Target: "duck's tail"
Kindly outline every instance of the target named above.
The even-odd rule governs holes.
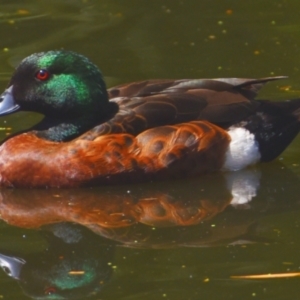
[[[261,105],[259,110],[253,115],[249,117],[243,125],[243,127],[247,129],[254,134],[259,145],[259,149],[261,154],[261,161],[267,162],[272,160],[279,156],[299,133],[300,129],[300,98],[296,99],[277,102],[264,100],[260,100]]]

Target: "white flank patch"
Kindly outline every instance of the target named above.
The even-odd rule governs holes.
[[[231,141],[226,152],[225,157],[225,162],[223,166],[223,169],[231,171],[234,171],[242,169],[250,165],[257,163],[260,159],[261,156],[259,151],[258,144],[255,139],[255,136],[246,129],[237,127],[231,127],[228,132],[231,138]]]

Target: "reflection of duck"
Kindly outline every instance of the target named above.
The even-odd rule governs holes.
[[[298,178],[286,169],[282,169],[280,164],[267,165],[267,173],[262,167],[261,174],[255,170],[244,170],[227,174],[230,178],[220,173],[204,177],[200,184],[197,179],[181,181],[179,186],[171,182],[156,183],[127,187],[103,187],[98,189],[54,190],[33,190],[1,189],[0,194],[0,214],[2,219],[11,225],[28,228],[37,228],[44,225],[62,222],[71,222],[83,225],[98,234],[123,243],[134,246],[157,244],[167,245],[171,243],[174,246],[182,243],[189,231],[194,233],[188,239],[197,240],[197,244],[208,245],[226,239],[231,241],[238,236],[245,233],[247,228],[259,218],[266,214],[275,213],[298,208],[295,198],[290,199],[285,195],[290,194],[294,195],[299,182]],[[251,200],[255,195],[260,180],[264,183],[256,198]],[[178,239],[174,238],[178,232],[184,232],[183,236],[178,234]],[[157,241],[151,238],[155,234],[159,236]],[[238,195],[241,188],[240,203]],[[282,183],[282,177],[287,180]],[[215,228],[210,226],[216,224]],[[190,243],[185,240],[185,244]]]
[[[10,276],[18,281],[25,293],[35,299],[85,299],[88,295],[97,294],[108,281],[112,273],[111,267],[108,263],[112,261],[114,250],[114,246],[99,236],[97,237],[88,230],[80,226],[68,224],[58,224],[49,227],[47,231],[42,231],[43,235],[46,238],[48,245],[46,250],[28,254],[22,253],[19,247],[17,254],[9,254],[8,251],[1,251],[0,256],[0,267]]]
[[[84,57],[71,52],[61,51],[51,51],[45,53],[35,54],[25,59],[16,70],[2,99],[0,106],[0,114],[11,113],[20,109],[38,112],[45,115],[44,120],[34,127],[32,131],[9,138],[1,147],[0,152],[1,182],[2,186],[26,187],[67,187],[105,183],[118,183],[157,178],[169,178],[195,175],[220,169],[234,170],[243,168],[258,161],[270,161],[281,153],[299,132],[299,99],[288,102],[273,102],[253,100],[258,90],[264,83],[279,78],[251,79],[179,80],[166,80],[146,81],[129,84],[110,89],[107,94],[105,85],[99,70]]]
[[[1,189],[0,194],[0,216],[10,224],[31,228],[49,224],[41,228],[41,232],[46,236],[49,250],[41,252],[37,250],[34,254],[26,254],[26,247],[19,246],[29,242],[32,252],[32,239],[28,238],[24,239],[24,229],[17,229],[16,241],[5,243],[5,238],[11,241],[12,229],[5,226],[0,237],[1,243],[0,266],[17,279],[27,294],[39,299],[63,296],[68,299],[76,296],[86,299],[85,294],[96,293],[110,277],[110,270],[107,261],[118,267],[112,282],[111,290],[115,290],[132,282],[136,275],[143,276],[146,267],[151,269],[149,274],[153,275],[151,257],[160,257],[147,250],[137,263],[136,260],[142,251],[135,251],[132,260],[142,268],[131,274],[130,262],[121,262],[131,254],[119,252],[112,258],[114,245],[136,248],[149,248],[206,247],[254,242],[270,242],[269,236],[273,237],[274,227],[267,229],[264,219],[261,226],[261,217],[275,213],[299,210],[299,204],[294,196],[299,184],[299,179],[278,163],[267,165],[261,169],[262,194],[248,204],[236,205],[237,190],[230,194],[226,187],[233,186],[245,179],[245,170],[231,173],[229,179],[223,178],[224,174],[212,174],[199,183],[197,179],[180,181],[181,185],[165,182],[128,187],[104,187],[97,189],[57,190],[33,190]],[[83,276],[79,269],[91,275],[91,281],[80,281],[77,276]],[[252,170],[254,174],[247,177],[252,178],[258,171]],[[230,205],[230,199],[234,199],[234,205]],[[197,257],[204,253],[197,251]],[[119,274],[122,278],[126,277],[125,285]],[[73,275],[78,281],[74,284]],[[74,288],[61,288],[72,285]],[[25,235],[30,238],[28,230]],[[234,181],[232,174],[237,176]],[[15,245],[17,252],[12,250]],[[192,224],[196,226],[181,226]],[[195,261],[190,260],[192,266]],[[200,268],[196,263],[195,268]]]
[[[97,234],[128,247],[159,248],[165,248],[182,246],[207,247],[215,245],[252,241],[267,241],[259,237],[259,222],[262,217],[285,212],[299,210],[297,194],[287,200],[285,196],[291,188],[299,184],[299,179],[286,169],[282,169],[280,164],[266,165],[266,174],[262,168],[261,182],[264,182],[256,198],[247,204],[237,205],[236,200],[236,190],[231,196],[227,189],[227,185],[232,186],[236,185],[231,175],[227,183],[220,174],[213,174],[197,185],[195,180],[181,181],[181,185],[175,185],[171,183],[158,183],[139,186],[133,185],[129,190],[122,187],[103,187],[99,189],[61,190],[35,190],[2,189],[0,193],[0,217],[9,224],[27,228],[36,228],[44,225],[59,226],[52,223],[64,222],[80,224]],[[230,175],[236,174],[239,183],[244,171],[230,173]],[[277,181],[274,189],[274,176]],[[62,234],[56,231],[57,237]],[[67,236],[74,236],[69,232]],[[254,169],[254,173],[250,178],[257,173]]]
[[[0,194],[0,214],[2,219],[12,225],[29,228],[36,228],[46,224],[61,222],[75,222],[89,227],[96,225],[102,228],[112,228],[129,227],[137,223],[161,227],[194,225],[211,218],[222,211],[230,202],[233,197],[227,187],[223,174],[215,174],[206,178],[199,184],[196,179],[182,182],[176,187],[170,182],[133,186],[129,187],[104,187],[97,189],[78,189],[74,190],[64,189],[50,191],[42,189],[25,190],[17,189],[1,189]],[[215,185],[218,185],[218,191],[215,190]],[[233,173],[239,175],[238,171]],[[210,184],[212,179],[214,184]]]

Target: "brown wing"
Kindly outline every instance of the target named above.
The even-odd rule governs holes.
[[[214,79],[176,80],[152,80],[130,83],[114,87],[108,90],[110,101],[114,101],[118,104],[120,109],[118,113],[109,121],[96,127],[83,136],[87,139],[92,139],[100,135],[113,133],[126,132],[136,135],[145,130],[153,127],[188,122],[194,120],[206,120],[223,127],[229,126],[242,120],[256,111],[260,103],[254,100],[260,88],[266,83],[270,81],[281,79],[286,77],[268,77],[270,78],[254,79],[226,78]]]

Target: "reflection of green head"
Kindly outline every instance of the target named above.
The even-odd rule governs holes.
[[[47,250],[45,250],[40,253],[31,254],[24,258],[26,262],[23,266],[19,278],[19,284],[27,295],[35,299],[85,299],[89,296],[99,293],[108,282],[112,273],[112,269],[108,262],[112,261],[114,253],[114,245],[108,244],[106,240],[101,237],[96,235],[89,230],[81,226],[67,223],[59,223],[47,226],[46,230],[40,232],[46,237],[48,244]]]
[[[22,273],[20,284],[26,293],[31,297],[38,299],[73,299],[84,298],[90,295],[98,293],[101,289],[108,281],[111,274],[111,269],[106,262],[100,262],[95,258],[81,260],[76,257],[58,259],[57,264],[45,266],[43,263],[40,267],[36,266],[34,269],[26,270],[28,262],[24,267],[23,274]]]
[[[91,284],[95,280],[97,276],[95,268],[97,262],[90,260],[91,261],[85,260],[80,266],[75,263],[75,265],[71,266],[69,261],[64,261],[59,265],[55,265],[51,271],[49,275],[49,280],[53,285],[62,290],[79,288]]]

